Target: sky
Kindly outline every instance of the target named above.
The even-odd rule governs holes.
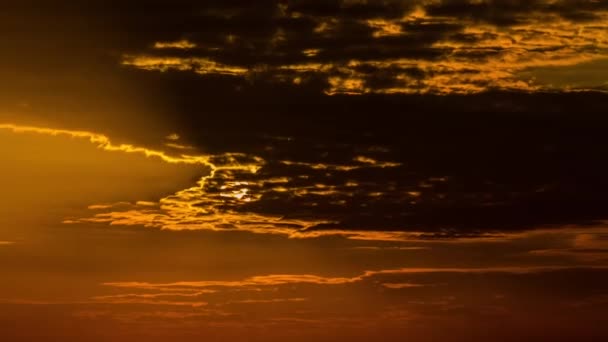
[[[128,341],[372,341],[600,341],[608,338],[608,160],[608,2],[601,0],[271,0],[84,1],[8,1],[0,5],[0,161],[0,335],[3,341],[119,342]]]

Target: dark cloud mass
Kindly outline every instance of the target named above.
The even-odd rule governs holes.
[[[148,224],[161,228],[190,227],[202,223],[215,229],[233,229],[241,221],[279,231],[314,233],[327,230],[421,232],[434,236],[471,236],[567,225],[594,225],[605,221],[606,164],[602,157],[608,146],[605,137],[607,105],[602,65],[607,57],[608,8],[604,1],[461,1],[378,1],[339,0],[333,1],[192,1],[107,4],[102,2],[45,4],[41,8],[71,23],[53,26],[45,14],[29,30],[42,38],[64,35],[64,45],[77,44],[84,53],[73,58],[93,59],[103,55],[105,64],[120,65],[126,79],[147,84],[149,97],[161,95],[170,105],[171,126],[201,153],[239,152],[259,164],[260,170],[253,174],[246,170],[221,170],[203,181],[187,200],[181,193],[167,199],[172,206],[187,203],[201,219],[184,218],[160,204],[158,216],[141,214],[153,209],[141,207],[134,221],[130,211],[98,214],[96,220],[115,223]],[[99,33],[85,41],[65,28],[86,24]],[[574,83],[552,81],[551,70],[557,75],[569,75],[585,69],[588,80],[578,78]],[[3,8],[5,15],[23,13],[25,6],[10,3]],[[7,32],[21,32],[22,21],[6,21]],[[209,225],[220,214],[235,218]],[[600,66],[589,72],[585,63]],[[67,65],[77,62],[68,56]]]
[[[324,1],[266,2],[239,6],[212,4],[186,6],[186,17],[180,11],[165,13],[161,7],[153,7],[137,13],[137,19],[127,25],[137,32],[139,24],[146,28],[147,49],[136,49],[124,54],[123,64],[148,70],[187,70],[203,75],[215,74],[305,85],[321,80],[317,86],[327,94],[398,93],[475,93],[491,89],[530,91],[552,89],[552,85],[536,83],[534,78],[520,76],[521,72],[539,66],[573,67],[582,62],[606,58],[606,7],[603,2],[589,1],[391,1]],[[172,41],[189,43],[184,45],[161,43]],[[156,30],[164,32],[156,36],[150,33]]]
[[[249,225],[263,227],[262,218],[273,217],[269,227],[251,230],[274,232],[274,227],[307,234],[325,230],[419,232],[442,237],[473,236],[570,225],[599,225],[606,219],[605,193],[608,188],[605,176],[608,166],[601,157],[608,147],[604,132],[608,125],[603,114],[606,110],[606,95],[599,93],[553,94],[492,93],[463,96],[422,96],[368,95],[359,97],[310,95],[283,90],[279,95],[271,89],[260,92],[259,86],[252,90],[245,89],[230,91],[239,103],[226,104],[224,100],[214,101],[214,90],[207,91],[210,99],[200,103],[196,94],[179,96],[188,109],[183,119],[184,138],[207,153],[220,154],[235,150],[261,159],[260,170],[254,174],[247,171],[220,171],[204,182],[194,198],[177,197],[205,211],[211,206],[214,214],[200,220],[216,218],[219,213],[237,215],[232,219],[216,225],[214,229],[232,229]],[[174,218],[171,223],[182,222],[182,228],[197,229],[196,220]],[[188,88],[199,90],[206,81],[194,77]],[[161,219],[152,219],[153,225],[166,228],[175,227]],[[120,216],[101,221],[117,222],[130,216]],[[226,96],[225,90],[219,90],[217,97]],[[587,103],[586,109],[580,110],[579,103]]]
[[[265,123],[256,123],[256,118],[232,113],[235,124],[224,129],[211,126],[214,120],[202,120],[201,130],[219,133],[218,148],[246,150],[269,161],[252,180],[288,178],[285,184],[268,184],[251,190],[262,194],[261,200],[240,206],[237,210],[261,212],[291,217],[320,216],[338,223],[314,227],[319,229],[326,228],[475,232],[530,229],[553,225],[597,223],[605,219],[606,208],[604,202],[606,164],[600,157],[608,146],[603,136],[608,122],[603,118],[605,94],[490,94],[471,97],[406,97],[391,99],[384,97],[332,98],[321,101],[305,100],[290,108],[274,105],[261,105]],[[575,110],[580,102],[594,102],[594,111],[582,112]],[[208,183],[209,194],[220,189],[225,180]],[[200,146],[213,146],[213,138],[207,136],[200,141]],[[243,142],[243,135],[251,137],[241,146],[230,146],[230,141]],[[361,168],[341,169],[333,166],[361,166]],[[323,112],[315,112],[314,106],[322,106]],[[231,132],[239,133],[240,139],[231,136]],[[279,134],[285,135],[288,139],[276,139]]]
[[[3,5],[2,11],[9,20],[2,24],[8,32],[23,31],[23,22],[14,18],[25,18],[35,23],[26,29],[44,36],[57,31],[68,37],[75,36],[69,27],[87,27],[101,33],[80,43],[101,48],[120,58],[125,66],[156,71],[177,70],[193,72],[205,77],[226,76],[241,78],[249,82],[262,81],[297,84],[301,87],[313,87],[328,94],[400,93],[467,94],[491,90],[515,90],[528,92],[566,87],[540,82],[524,72],[537,67],[574,68],[581,63],[606,59],[608,44],[607,28],[608,9],[604,1],[580,0],[488,1],[450,0],[441,1],[401,0],[381,1],[337,0],[333,1],[228,1],[126,2],[110,5],[104,2],[63,2],[41,5],[39,10],[55,15],[33,16],[26,12],[27,5],[13,4]],[[584,84],[569,85],[570,88],[605,89],[605,84]]]

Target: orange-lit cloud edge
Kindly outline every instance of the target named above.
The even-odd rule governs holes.
[[[112,204],[91,204],[88,208],[93,211],[109,211],[96,214],[92,217],[66,219],[63,223],[99,223],[115,225],[140,226],[172,230],[198,230],[231,231],[218,227],[222,225],[234,225],[236,230],[267,234],[278,234],[296,238],[305,238],[329,235],[350,235],[356,239],[400,239],[401,233],[356,232],[352,233],[342,231],[306,232],[307,228],[322,223],[331,223],[326,221],[286,219],[279,216],[273,216],[250,213],[222,212],[217,207],[222,204],[224,198],[228,198],[246,203],[260,199],[261,194],[249,194],[244,190],[234,191],[228,189],[217,198],[209,198],[204,208],[195,205],[206,199],[204,188],[206,180],[214,178],[218,172],[235,172],[256,173],[265,165],[263,158],[236,153],[229,153],[221,155],[171,155],[166,152],[128,144],[115,144],[105,135],[86,131],[66,130],[4,123],[0,125],[0,130],[7,130],[16,133],[30,133],[54,136],[62,136],[87,140],[104,151],[138,154],[151,158],[156,158],[166,163],[196,165],[209,169],[209,173],[198,181],[196,185],[155,202],[139,201],[132,203],[123,202]],[[309,164],[299,165],[317,169],[350,170],[361,168],[376,168],[395,167],[400,164],[378,162],[370,158],[360,156],[355,159],[352,165]],[[314,187],[310,189],[289,189],[289,191],[301,191],[319,194],[331,194],[333,190]],[[263,181],[280,187],[285,179],[269,179]],[[245,184],[236,179],[234,183],[239,186]],[[289,160],[284,164],[293,164]]]
[[[191,230],[200,230],[220,232],[240,231],[258,234],[272,234],[298,239],[317,238],[327,236],[340,236],[353,240],[387,242],[460,243],[483,242],[504,242],[546,234],[561,234],[575,237],[590,232],[588,227],[569,226],[568,229],[550,228],[519,232],[490,232],[472,237],[447,237],[435,236],[430,240],[428,233],[416,231],[357,231],[337,229],[319,230],[310,230],[316,225],[336,222],[311,218],[301,219],[293,219],[264,214],[226,210],[220,208],[226,199],[238,203],[244,204],[259,200],[263,193],[249,193],[247,187],[252,181],[239,181],[239,172],[256,173],[262,168],[265,162],[262,158],[238,153],[229,153],[221,155],[171,155],[163,151],[127,144],[114,144],[107,135],[84,131],[67,130],[12,124],[0,124],[0,130],[7,130],[16,133],[30,133],[54,136],[62,136],[86,140],[105,151],[137,154],[174,164],[200,165],[209,170],[208,174],[200,179],[193,187],[179,191],[156,202],[145,201],[123,202],[108,204],[91,204],[87,208],[95,214],[91,216],[65,218],[64,223],[69,224],[88,223],[143,227],[174,231]],[[389,168],[401,166],[397,163],[377,161],[366,156],[357,156],[350,165],[312,164],[283,161],[287,165],[295,164],[313,169],[342,170],[353,170],[361,168]],[[283,187],[289,179],[271,178],[258,181],[273,186],[272,191],[288,191],[297,194],[333,195],[339,190],[317,184],[311,187],[291,188]],[[209,196],[205,191],[205,183],[216,176],[231,177],[232,180],[218,196]],[[541,250],[534,252],[540,255],[571,254],[577,250]],[[608,231],[608,227],[593,227],[594,235]],[[8,245],[12,243],[7,241],[0,245]],[[411,193],[415,197],[419,194]]]
[[[273,65],[260,64],[254,67],[246,67],[234,64],[226,64],[211,57],[162,55],[162,50],[168,48],[189,50],[196,48],[196,44],[187,40],[172,42],[158,42],[153,46],[157,49],[154,54],[130,54],[123,57],[122,64],[140,69],[162,71],[174,70],[194,72],[201,75],[230,75],[248,79],[259,73],[265,73],[277,79],[298,85],[303,84],[310,75],[320,75],[326,79],[328,86],[325,90],[328,95],[343,94],[359,95],[368,93],[407,94],[470,94],[493,90],[501,90],[531,92],[544,91],[577,91],[586,90],[605,91],[605,85],[582,88],[566,85],[545,84],[538,82],[532,77],[524,78],[523,74],[539,68],[575,68],[581,64],[601,60],[608,60],[608,12],[594,12],[595,18],[583,23],[568,20],[556,15],[535,13],[523,23],[507,27],[499,27],[464,18],[458,21],[445,17],[434,17],[427,14],[423,7],[418,7],[398,19],[371,19],[361,22],[374,31],[373,38],[380,39],[391,37],[405,37],[410,33],[403,30],[403,25],[461,24],[465,27],[460,34],[476,39],[469,41],[458,41],[444,38],[432,43],[429,48],[443,52],[438,59],[410,58],[395,58],[362,60],[345,56],[346,62],[332,62],[314,59],[323,50],[312,47],[303,49],[302,54],[309,57],[310,61],[291,64]],[[362,68],[374,68],[381,72],[394,72],[395,86],[378,88],[366,83]],[[314,30],[318,36],[331,35],[335,20],[318,18],[319,26]],[[406,70],[410,68],[417,68],[425,74],[422,79],[394,70]]]

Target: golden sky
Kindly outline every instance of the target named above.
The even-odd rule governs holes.
[[[2,341],[338,341],[599,341],[608,338],[608,228],[606,140],[608,104],[608,3],[600,0],[414,0],[186,1],[167,2],[126,1],[112,5],[99,1],[26,2],[0,5],[0,33],[2,37],[0,109],[0,281],[0,336]]]

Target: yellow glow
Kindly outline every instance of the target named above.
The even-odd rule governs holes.
[[[296,195],[349,196],[349,192],[340,187],[318,184],[308,187],[289,187],[290,178],[272,178],[256,181],[240,181],[234,172],[256,173],[265,163],[261,158],[237,154],[191,156],[187,155],[171,156],[162,151],[154,150],[127,144],[115,144],[105,135],[84,131],[65,130],[8,124],[0,124],[0,129],[7,130],[17,133],[30,133],[69,137],[86,140],[106,151],[137,154],[158,159],[164,162],[175,164],[200,165],[209,168],[209,174],[199,180],[195,186],[179,191],[156,202],[146,201],[138,201],[134,204],[126,202],[90,205],[88,209],[97,212],[91,217],[65,219],[64,223],[77,223],[82,222],[151,227],[173,230],[198,230],[225,231],[227,226],[231,229],[262,234],[277,234],[295,238],[314,238],[324,236],[338,235],[355,240],[378,241],[419,241],[430,242],[423,232],[381,231],[311,230],[309,229],[320,224],[335,224],[336,222],[311,218],[289,219],[279,216],[242,212],[225,211],[221,209],[226,199],[231,199],[245,203],[259,200],[264,192],[252,192],[252,187],[263,188],[263,184],[285,184],[273,187],[267,191],[290,192]],[[368,157],[361,156],[354,159],[362,164],[353,165],[312,164],[300,162],[282,161],[283,164],[309,168],[318,170],[349,171],[363,168],[396,167],[398,163],[380,162]],[[445,241],[437,237],[434,241],[442,243],[448,242],[459,243],[470,241],[505,241],[522,237],[517,234],[506,235],[488,234],[471,238],[451,238]],[[226,181],[218,196],[213,196],[205,191],[205,182],[221,174],[222,178],[229,177],[234,181]],[[448,180],[444,177],[429,179],[429,182],[442,182]],[[350,188],[358,187],[358,183],[350,181],[346,186]],[[418,191],[410,191],[409,195],[413,197],[422,196]],[[585,241],[585,237],[581,237],[579,241]],[[382,193],[370,195],[382,196]]]
[[[171,70],[176,70],[183,71],[192,70],[199,74],[211,74],[234,75],[245,75],[250,71],[246,68],[224,64],[205,58],[188,58],[166,57],[140,56],[126,56],[121,64],[135,67],[146,70],[166,71]]]
[[[314,57],[318,55],[321,50],[319,49],[307,49],[302,51],[303,54],[308,57]]]
[[[174,133],[173,133],[169,135],[164,139],[175,141],[180,139],[180,136],[178,134]]]
[[[113,144],[107,136],[100,134],[84,131],[65,130],[30,126],[23,126],[12,124],[0,124],[0,129],[9,130],[15,133],[34,133],[55,136],[69,136],[69,137],[85,139],[98,146],[98,148],[108,151],[116,151],[130,153],[142,154],[148,157],[160,158],[162,161],[170,163],[199,164],[214,167],[209,161],[209,156],[188,156],[172,157],[161,151],[153,150],[128,144]]]
[[[400,23],[381,19],[372,19],[367,21],[367,25],[376,30],[372,35],[377,38],[381,37],[390,36],[398,36],[402,34],[402,29]]]
[[[378,161],[372,158],[364,156],[357,156],[354,160],[361,163],[372,165],[376,167],[383,168],[398,167],[402,165],[401,163],[389,162]]]
[[[187,40],[178,40],[180,41],[166,42],[157,42],[154,44],[154,48],[157,49],[191,49],[197,47],[197,45]]]

